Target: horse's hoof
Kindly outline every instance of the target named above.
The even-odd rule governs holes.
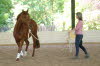
[[[19,58],[17,58],[16,61],[19,61]]]
[[[41,47],[39,46],[34,47],[37,49]]]
[[[22,58],[23,58],[22,54],[21,57]]]

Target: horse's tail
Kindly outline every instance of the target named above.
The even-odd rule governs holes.
[[[39,40],[36,40],[36,48],[40,48],[40,44]]]

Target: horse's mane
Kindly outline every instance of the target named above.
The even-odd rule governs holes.
[[[18,20],[21,15],[21,12],[17,17],[17,22]]]

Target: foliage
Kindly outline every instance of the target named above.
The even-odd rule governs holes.
[[[12,23],[8,21],[10,20],[12,16],[11,12],[12,4],[11,0],[0,0],[0,28],[5,27],[7,27]]]
[[[17,0],[14,2],[20,2],[23,6],[26,5],[28,6],[30,13],[31,18],[35,20],[38,24],[43,23],[46,25],[52,25],[52,23],[54,19],[53,15],[58,12],[61,13],[63,12],[63,9],[64,5],[63,7],[64,1],[65,0]]]
[[[57,32],[58,31],[59,31],[71,29],[71,0],[1,0],[0,3],[0,27],[9,26],[14,26],[12,25],[11,24],[12,17],[15,23],[16,22],[15,19],[22,9],[29,9],[29,11],[31,18],[35,20],[38,24],[44,23],[47,26],[54,24],[56,25]],[[75,0],[75,11],[77,12],[79,11],[83,13],[84,25],[84,29],[87,30],[100,30],[100,7],[99,3],[100,5],[100,0]],[[13,11],[11,10],[12,6],[14,6],[13,9]]]

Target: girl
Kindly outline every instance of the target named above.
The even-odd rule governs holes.
[[[85,58],[89,58],[89,54],[88,54],[86,49],[85,48],[82,44],[83,34],[82,27],[83,29],[83,24],[82,13],[81,12],[77,12],[76,15],[77,20],[78,18],[78,22],[75,29],[73,30],[75,30],[75,34],[76,36],[75,41],[76,53],[74,58],[76,59],[80,57],[78,57],[79,52],[79,48],[80,48],[84,51],[85,55]]]

